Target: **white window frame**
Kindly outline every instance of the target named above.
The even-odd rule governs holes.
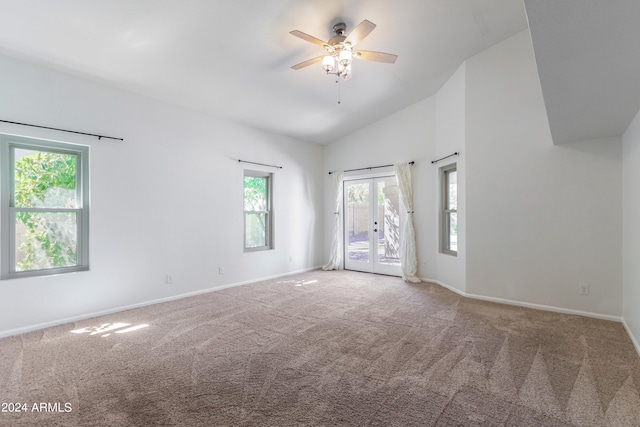
[[[449,204],[449,177],[452,172],[457,172],[457,166],[456,162],[440,168],[441,195],[440,212],[440,252],[449,255],[457,256],[457,250],[452,250],[450,246],[450,222],[451,214],[453,213],[457,214],[457,209],[450,209]]]
[[[244,252],[251,252],[269,250],[274,249],[273,228],[274,223],[273,218],[273,173],[255,170],[245,169],[243,175],[243,244]],[[258,211],[248,211],[244,209],[244,177],[266,178],[266,195],[267,205],[266,210]],[[251,247],[247,247],[246,230],[247,232],[247,214],[265,214],[266,218],[265,223],[265,238],[266,244],[263,246]]]
[[[26,277],[43,276],[89,270],[89,147],[67,143],[10,135],[0,134],[0,234],[2,242],[0,246],[0,279],[5,280]],[[15,192],[15,162],[14,155],[15,149],[24,149],[73,155],[77,157],[76,168],[76,198],[79,205],[75,208],[18,208],[14,206]],[[15,231],[16,211],[47,212],[76,212],[77,243],[76,254],[76,264],[72,266],[23,271],[16,271],[16,252]]]

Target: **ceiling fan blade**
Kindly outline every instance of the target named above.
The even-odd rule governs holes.
[[[377,25],[365,19],[352,30],[345,40],[345,43],[349,43],[354,46],[367,36]]]
[[[293,68],[291,69],[297,70],[319,62],[322,60],[323,56],[318,56],[320,57],[313,58],[297,64],[290,67]]]
[[[369,51],[365,51],[359,50],[361,51],[354,51],[353,54],[354,57],[365,60],[380,62],[394,64],[397,58],[397,55],[393,54],[379,52]]]
[[[289,33],[291,34],[302,39],[314,44],[315,44],[324,48],[327,44],[327,43],[319,39],[302,32],[297,30],[294,30]]]

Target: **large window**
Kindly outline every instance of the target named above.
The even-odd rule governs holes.
[[[88,147],[0,134],[0,216],[2,243],[0,250],[2,279],[63,273],[88,269],[89,208],[88,185]]]
[[[244,247],[245,251],[265,250],[273,248],[273,236],[272,193],[272,174],[264,172],[249,170],[244,170]]]
[[[440,174],[442,186],[441,195],[442,193],[441,214],[441,252],[453,255],[457,255],[458,243],[457,198],[457,173],[456,164],[451,164],[440,169]]]

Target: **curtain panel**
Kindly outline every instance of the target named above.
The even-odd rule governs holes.
[[[415,232],[413,221],[413,215],[414,211],[413,202],[413,195],[411,173],[411,165],[408,163],[394,165],[395,172],[402,202],[407,211],[407,218],[403,228],[404,235],[401,242],[400,251],[402,277],[404,281],[415,283],[422,281],[416,276],[418,267]]]
[[[343,181],[343,171],[337,171],[332,174],[333,180],[333,184],[336,195],[335,206],[333,214],[333,224],[329,261],[321,268],[324,270],[338,270],[342,268],[342,246],[340,240],[340,207],[343,190],[342,179]]]

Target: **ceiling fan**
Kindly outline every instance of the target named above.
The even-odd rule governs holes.
[[[372,31],[377,26],[366,19],[359,24],[346,36],[344,35],[346,28],[346,24],[342,22],[338,23],[333,26],[333,32],[336,34],[326,42],[297,30],[291,31],[290,34],[314,44],[320,46],[325,49],[327,53],[325,55],[316,57],[294,65],[290,68],[297,70],[322,61],[322,68],[328,74],[334,74],[348,81],[352,77],[351,66],[352,58],[357,58],[365,60],[387,63],[395,63],[397,55],[386,53],[362,50],[354,50],[353,48]]]

